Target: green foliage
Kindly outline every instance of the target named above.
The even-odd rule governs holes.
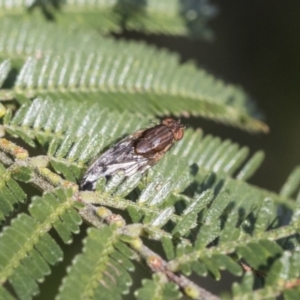
[[[0,166],[0,174],[1,178],[0,193],[0,219],[1,221],[5,219],[6,218],[3,216],[7,216],[14,210],[14,206],[19,202],[24,202],[26,197],[26,195],[15,180],[11,177],[11,172],[10,172],[4,168],[4,167],[1,163]]]
[[[230,299],[237,299],[241,300],[254,299],[274,299],[278,296],[283,293],[285,299],[297,299],[299,292],[298,282],[299,280],[299,270],[298,266],[299,256],[299,251],[292,252],[286,251],[282,254],[281,258],[276,261],[271,268],[266,278],[266,282],[265,287],[254,292],[253,292],[252,288],[254,280],[253,275],[249,272],[246,273],[241,284],[234,284],[233,289],[233,298],[231,297]]]
[[[42,145],[48,144],[52,141],[50,154],[56,151],[59,158],[63,152],[68,152],[69,148],[64,149],[71,146],[67,140],[60,145],[61,149],[54,149],[58,147],[57,142],[67,135],[71,135],[75,138],[83,137],[87,131],[90,137],[102,133],[102,137],[106,134],[112,135],[116,138],[121,136],[137,127],[144,127],[149,121],[149,119],[126,113],[121,114],[114,111],[111,112],[96,102],[91,106],[86,103],[80,103],[70,100],[65,102],[48,99],[37,99],[30,103],[23,104],[11,120],[9,113],[4,119],[4,127],[11,135],[21,138],[31,146],[35,146],[35,138]],[[126,125],[123,124],[126,119]],[[50,108],[52,112],[49,114]]]
[[[45,193],[43,197],[35,197],[29,208],[30,216],[23,213],[19,214],[12,222],[11,226],[5,228],[0,238],[0,257],[1,261],[0,278],[1,283],[8,281],[12,286],[20,299],[29,299],[39,291],[37,281],[42,281],[45,275],[50,273],[49,263],[52,265],[63,259],[63,253],[58,245],[48,233],[52,226],[54,227],[64,242],[71,242],[70,232],[78,232],[78,226],[81,220],[76,211],[74,210],[71,190],[56,190],[55,194],[49,193]]]
[[[149,280],[147,279],[143,281],[143,288],[140,289],[136,291],[135,296],[136,294],[137,299],[144,300],[163,300],[161,299],[174,300],[179,299],[181,295],[178,291],[176,285],[172,283],[169,283],[167,279],[164,274],[158,273],[153,276],[153,280]]]
[[[33,3],[0,1],[0,113],[1,121],[0,134],[8,139],[0,139],[0,219],[4,224],[0,237],[0,299],[33,299],[39,292],[39,285],[52,271],[52,266],[63,260],[63,250],[58,239],[65,243],[72,243],[72,233],[78,233],[82,219],[89,224],[83,247],[71,262],[61,283],[56,299],[121,299],[126,293],[139,299],[179,299],[183,295],[193,299],[220,299],[187,278],[193,274],[221,279],[223,269],[242,279],[241,283],[233,284],[229,299],[268,299],[283,295],[287,299],[296,299],[299,292],[299,229],[300,196],[295,200],[291,198],[298,192],[300,183],[299,167],[295,168],[278,194],[253,186],[246,182],[255,172],[265,157],[261,150],[249,156],[250,148],[204,133],[201,129],[187,128],[183,137],[145,176],[138,172],[127,179],[122,169],[106,181],[103,177],[97,182],[96,191],[79,191],[78,185],[88,165],[100,154],[125,136],[158,123],[158,118],[169,115],[187,117],[202,116],[250,131],[267,131],[267,126],[256,118],[257,112],[250,99],[240,88],[224,83],[191,63],[181,63],[179,56],[143,43],[116,39],[107,35],[112,32],[119,32],[123,28],[145,32],[204,37],[209,33],[206,24],[215,9],[206,1],[100,1],[62,2],[49,0]],[[133,261],[145,264],[153,279],[135,273]],[[20,213],[16,207],[22,202]]]
[[[118,238],[117,227],[111,227],[105,226],[98,230],[91,228],[88,233],[88,236],[85,240],[85,245],[83,249],[83,253],[74,259],[74,263],[70,269],[68,276],[61,286],[59,295],[56,298],[60,300],[67,299],[105,299],[114,300],[121,299],[122,294],[127,294],[132,280],[127,271],[133,271],[134,266],[129,260],[132,256],[131,250],[123,243]]]
[[[58,28],[51,26],[46,27],[46,32],[40,32],[32,22],[23,26],[22,33],[16,35],[14,29],[17,24],[2,21],[4,30],[8,31],[8,39],[0,48],[2,52],[13,59],[18,59],[15,63],[19,70],[16,81],[11,83],[14,88],[0,92],[0,99],[9,99],[14,98],[23,99],[24,95],[31,98],[46,94],[54,98],[68,98],[82,102],[98,103],[112,110],[122,111],[127,110],[145,115],[164,115],[168,114],[181,115],[199,115],[217,120],[253,131],[268,131],[267,126],[254,118],[256,113],[251,104],[248,97],[241,89],[215,79],[203,70],[197,70],[193,64],[180,65],[178,57],[157,49],[139,43],[118,41],[101,38],[92,33],[88,35],[84,32],[76,32],[68,31],[57,33]],[[40,40],[37,45],[31,40],[31,36]],[[26,61],[22,58],[27,55],[31,55]],[[42,34],[46,39],[39,39]],[[67,48],[61,49],[63,43]],[[21,57],[24,64],[20,64]]]

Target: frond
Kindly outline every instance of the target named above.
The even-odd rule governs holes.
[[[139,184],[140,175],[123,182],[122,175],[118,174],[94,193],[88,192],[81,192],[84,201],[118,209],[127,210],[133,222],[140,222],[149,238],[159,240],[164,238],[164,248],[169,250],[167,256],[173,257],[169,264],[172,270],[190,274],[192,270],[203,276],[209,272],[217,278],[221,277],[219,269],[227,269],[236,275],[241,276],[241,267],[229,256],[235,253],[254,267],[258,267],[264,260],[281,254],[283,250],[274,243],[279,236],[286,237],[289,230],[297,230],[296,223],[279,233],[275,227],[283,225],[277,210],[284,212],[290,209],[288,201],[283,202],[280,197],[251,186],[240,180],[249,177],[262,159],[261,153],[254,155],[237,174],[238,180],[230,179],[229,175],[234,174],[244,161],[247,151],[228,141],[221,142],[219,138],[206,137],[199,131],[186,130],[188,139],[184,139],[174,147],[173,155],[169,155],[159,164],[153,168],[146,186]],[[6,114],[4,126],[14,134],[23,138],[21,132],[28,135],[31,128],[34,133],[30,138],[32,142],[36,138],[45,145],[49,144],[48,154],[52,165],[56,171],[73,181],[77,181],[85,164],[112,139],[107,134],[119,136],[124,128],[115,123],[123,114],[111,113],[112,118],[105,118],[104,123],[96,125],[75,117],[71,120],[66,119],[60,124],[67,124],[63,127],[51,120],[51,116],[47,116],[48,106],[60,102],[49,100],[45,102],[38,98],[33,104],[24,104],[12,120]],[[69,242],[70,234],[53,222],[53,225],[64,240]],[[170,253],[170,240],[175,237],[179,244]],[[258,249],[266,254],[259,261],[253,254]],[[42,119],[47,117],[50,125],[47,129],[40,126]],[[84,106],[73,105],[74,116],[78,115],[76,111],[83,111]],[[85,127],[94,126],[94,131],[90,137],[86,133]],[[51,213],[43,208],[45,215],[40,211],[35,215],[44,218]],[[256,220],[254,228],[248,228],[249,217]],[[297,182],[297,171],[287,182]],[[60,106],[55,112],[63,118],[63,110]],[[272,226],[274,233],[263,233]],[[97,113],[95,105],[88,114]],[[72,105],[65,107],[66,111],[72,112]],[[48,133],[60,132],[55,138]],[[198,165],[198,171],[189,168],[194,165]],[[195,241],[193,237],[195,230],[198,234]],[[202,150],[196,143],[202,141]],[[19,126],[17,130],[9,125]],[[232,239],[237,239],[237,243],[232,243]],[[31,288],[30,293],[38,292]],[[267,238],[274,241],[266,243]],[[224,160],[218,160],[219,154]],[[140,126],[139,121],[133,126]],[[293,191],[297,184],[293,183]],[[213,242],[213,247],[208,246]]]
[[[131,30],[143,31],[148,33],[210,37],[211,33],[207,27],[207,22],[215,13],[215,8],[207,1],[203,1],[196,3],[170,0],[162,2],[158,0],[142,1],[106,1],[100,0],[94,1],[84,0],[73,2],[47,0],[42,2],[14,1],[10,1],[9,4],[5,1],[0,1],[0,9],[7,15],[24,15],[26,12],[25,8],[33,10],[39,10],[54,19],[58,23],[68,27],[72,26],[92,28],[99,30],[104,33],[111,31],[117,32],[124,28]]]
[[[104,226],[98,230],[91,228],[88,230],[88,237],[84,240],[85,245],[83,249],[83,253],[79,255],[74,259],[73,264],[69,270],[68,274],[60,288],[60,292],[57,297],[58,300],[71,299],[79,299],[115,300],[122,299],[122,294],[127,294],[132,283],[131,277],[129,276],[128,271],[133,271],[134,265],[128,260],[133,258],[133,252],[119,239],[119,235],[116,226]]]
[[[137,112],[146,115],[199,115],[253,131],[268,131],[267,126],[261,122],[255,119],[256,112],[251,105],[248,97],[241,89],[215,79],[203,70],[198,70],[191,64],[180,65],[177,56],[139,43],[120,41],[115,41],[85,34],[81,31],[74,39],[74,32],[67,31],[57,34],[58,27],[48,26],[46,38],[37,43],[32,43],[31,37],[39,37],[40,33],[31,23],[24,26],[23,31],[20,35],[8,34],[9,41],[3,43],[1,52],[7,53],[6,57],[19,58],[23,55],[31,55],[22,67],[12,90],[4,90],[0,92],[0,98],[7,99],[23,96],[33,98],[39,95],[49,95],[57,99],[76,98],[80,101],[88,101],[100,103],[110,109],[127,110]],[[5,30],[11,31],[10,22],[4,22]],[[63,56],[60,51],[61,44],[66,45]]]
[[[143,128],[150,120],[146,118],[142,118],[138,115],[134,114],[111,111],[97,103],[91,104],[87,102],[79,103],[71,100],[63,102],[46,99],[37,99],[30,103],[23,104],[11,120],[11,113],[7,114],[4,119],[4,127],[7,132],[14,136],[21,138],[31,146],[35,145],[34,140],[37,139],[41,145],[45,145],[54,139],[62,140],[64,136],[71,135],[75,138],[81,138],[87,135],[91,137],[102,133],[104,141],[106,135],[116,138],[121,136],[126,133],[133,131],[138,128]]]
[[[92,102],[96,102],[111,109],[120,109],[138,112],[144,115],[164,115],[168,114],[181,115],[188,114],[199,115],[253,131],[263,131],[267,130],[264,124],[250,117],[246,109],[248,100],[243,91],[217,81],[203,71],[198,71],[191,65],[180,66],[169,60],[164,53],[154,52],[146,57],[140,54],[144,51],[138,47],[129,49],[124,45],[125,52],[118,51],[115,55],[112,51],[107,55],[98,54],[87,54],[70,53],[64,56],[50,55],[42,59],[30,58],[26,61],[20,72],[14,87],[16,97],[20,94],[31,98],[47,94],[57,98],[63,97],[76,98],[82,101],[87,99]],[[59,71],[57,66],[63,66]]]
[[[296,207],[287,200],[281,197],[259,189],[239,180],[231,179],[223,174],[216,174],[210,171],[200,168],[196,174],[192,172],[187,176],[188,163],[183,157],[179,162],[175,155],[168,155],[160,165],[155,166],[149,182],[145,187],[139,184],[140,177],[132,177],[124,182],[118,173],[107,184],[98,189],[96,193],[90,192],[81,192],[82,199],[88,203],[96,203],[104,206],[128,211],[133,221],[141,223],[148,238],[159,240],[163,238],[163,244],[168,256],[171,260],[168,265],[171,270],[178,272],[179,270],[188,275],[193,271],[203,276],[209,272],[216,278],[220,277],[219,269],[226,269],[236,275],[241,276],[241,267],[231,256],[235,254],[244,259],[254,268],[258,268],[270,258],[275,258],[282,255],[283,249],[274,242],[294,234],[299,230],[299,221],[295,220],[298,213],[297,208],[291,224],[281,228],[285,221],[278,212],[284,217],[285,212]],[[64,227],[56,223],[51,217],[51,211],[44,206],[45,201],[48,205],[56,198],[47,194],[32,205],[30,212],[33,218],[48,228],[51,223],[65,242],[70,241],[70,231],[76,231],[76,224],[72,230],[66,231]],[[70,145],[74,144],[68,135],[61,144],[53,142],[50,148],[53,153],[60,153],[61,157],[69,156]],[[7,278],[16,289],[23,293],[18,281],[10,280],[10,273]],[[28,281],[30,287],[28,293],[33,294],[37,292],[36,285]],[[71,158],[81,155],[82,149],[74,143],[76,149],[70,152],[77,154]],[[294,173],[287,182],[297,182],[298,171]],[[243,176],[247,177],[247,171],[253,169],[245,164]],[[247,163],[252,165],[260,155],[256,156]],[[130,192],[138,186],[136,196]],[[64,220],[61,208],[59,219]],[[250,218],[255,221],[251,227],[249,223]],[[178,245],[173,244],[174,237],[177,241]],[[193,238],[194,232],[198,232],[197,237]],[[263,253],[257,258],[256,252]],[[25,259],[23,254],[19,259]],[[293,191],[297,186],[293,184]],[[41,205],[39,209],[37,203]]]
[[[19,214],[12,222],[10,226],[6,227],[1,234],[0,239],[0,282],[3,284],[7,279],[20,299],[28,299],[39,292],[37,282],[43,281],[45,276],[50,273],[50,269],[49,264],[53,265],[62,259],[62,250],[48,233],[53,225],[57,232],[64,242],[69,243],[71,240],[70,232],[78,232],[81,219],[73,206],[77,204],[71,199],[72,194],[71,190],[56,190],[55,194],[51,193],[47,193],[42,197],[35,197],[29,209],[31,216],[23,213]]]

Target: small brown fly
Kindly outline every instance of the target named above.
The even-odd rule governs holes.
[[[161,123],[153,127],[143,130],[137,131],[126,137],[102,154],[87,170],[81,181],[80,186],[82,190],[95,190],[97,180],[101,177],[108,179],[122,169],[125,173],[125,177],[129,177],[138,172],[143,173],[157,163],[172,146],[174,142],[182,139],[184,134],[184,127],[179,120],[177,121],[171,118],[164,118]]]

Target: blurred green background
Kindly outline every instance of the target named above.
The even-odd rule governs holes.
[[[263,149],[266,154],[266,158],[261,167],[250,181],[254,184],[274,191],[278,191],[294,167],[300,163],[300,61],[300,22],[299,18],[300,10],[300,1],[254,0],[243,1],[233,0],[210,1],[219,7],[219,13],[210,24],[215,36],[211,42],[190,40],[184,38],[160,36],[149,36],[128,32],[117,37],[139,40],[145,40],[149,43],[179,53],[183,62],[193,60],[201,67],[227,82],[242,86],[255,100],[258,106],[265,116],[265,120],[270,127],[270,133],[266,135],[254,135],[208,121],[196,120],[191,120],[190,124],[194,126],[201,126],[206,132],[233,140],[243,145],[248,145],[252,151]]]

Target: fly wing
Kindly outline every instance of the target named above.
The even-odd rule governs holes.
[[[135,135],[130,135],[119,142],[105,152],[89,167],[81,181],[81,189],[86,190],[95,190],[97,180],[101,177],[105,177],[107,179],[121,170],[125,171],[125,176],[129,177],[136,173],[137,171],[144,172],[149,168],[148,163],[148,159],[142,156],[135,153],[134,143],[135,141]]]

